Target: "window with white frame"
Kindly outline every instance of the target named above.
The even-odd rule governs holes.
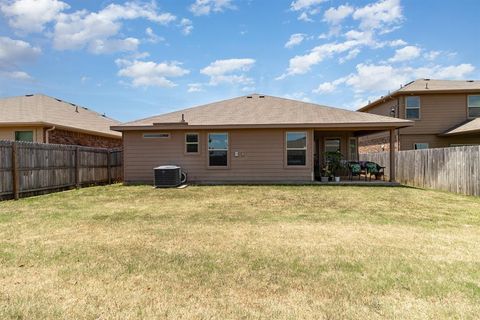
[[[480,117],[480,95],[469,95],[468,98],[468,116],[469,118],[473,118]]]
[[[188,153],[198,153],[199,151],[199,137],[198,133],[186,133],[185,136],[185,152]]]
[[[414,149],[416,150],[427,149],[429,148],[429,144],[427,143],[415,143],[414,145]]]
[[[228,167],[228,133],[208,133],[208,148],[209,154],[208,153],[209,160],[208,158],[208,163],[210,167]]]
[[[152,139],[165,139],[170,138],[170,134],[168,133],[144,133],[143,136],[143,138]]]
[[[418,96],[407,96],[405,100],[405,104],[406,108],[405,115],[406,119],[420,119],[420,97]]]
[[[306,166],[307,137],[307,132],[286,132],[286,148],[287,166]]]

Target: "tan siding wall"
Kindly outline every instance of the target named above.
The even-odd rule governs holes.
[[[312,150],[313,142],[312,130],[306,129],[298,129],[294,131],[308,131],[307,166],[300,168],[285,168],[285,130],[275,129],[259,129],[257,130],[231,130],[215,131],[217,132],[229,132],[229,161],[230,165],[228,169],[211,169],[207,167],[208,160],[207,143],[207,133],[213,131],[197,131],[200,135],[200,153],[195,155],[186,155],[184,151],[185,147],[185,133],[191,131],[170,131],[170,139],[143,139],[143,132],[137,131],[124,133],[124,171],[126,183],[138,182],[151,183],[153,179],[153,168],[160,165],[173,164],[179,165],[188,172],[189,181],[197,182],[264,181],[312,181]],[[235,157],[234,152],[244,153],[244,156]]]
[[[467,94],[433,94],[429,95],[419,95],[421,106],[420,110],[421,120],[415,120],[415,125],[408,128],[401,129],[401,134],[439,134],[467,120]],[[401,111],[402,118],[405,118],[405,113],[404,98],[402,98]]]
[[[34,142],[43,142],[43,128],[39,127],[10,127],[8,128],[0,128],[0,140],[5,140],[14,141],[15,139],[15,131],[33,131],[33,134]]]
[[[447,147],[453,144],[475,144],[479,143],[480,137],[470,136],[440,137],[436,135],[443,133],[449,129],[462,123],[467,120],[467,100],[468,94],[464,93],[446,94],[419,94],[421,106],[420,111],[420,120],[415,120],[414,126],[400,129],[400,150],[409,150],[414,148],[414,143],[429,143],[429,147],[433,148],[442,147]],[[369,135],[360,139],[360,152],[364,153],[376,150],[380,151],[380,147],[385,138],[377,135]],[[397,99],[385,102],[369,110],[368,112],[381,115],[389,115],[391,107],[397,104]],[[405,119],[405,95],[399,97],[399,117]]]
[[[428,143],[430,148],[434,148],[449,147],[453,144],[480,144],[480,135],[462,136],[441,137],[434,135],[425,135],[418,134],[414,135],[403,135],[400,137],[401,149],[404,150],[410,150],[414,149],[414,143]]]

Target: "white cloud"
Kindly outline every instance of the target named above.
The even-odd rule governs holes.
[[[227,9],[235,9],[235,7],[232,3],[232,0],[197,0],[190,6],[190,10],[193,14],[198,16],[203,15],[208,15],[213,12],[214,13],[221,12]]]
[[[324,12],[324,21],[330,24],[335,25],[339,24],[340,22],[349,16],[354,12],[354,8],[348,5],[342,5],[337,8],[330,8]]]
[[[151,61],[139,61],[137,60],[131,61],[123,59],[117,59],[116,63],[121,68],[118,72],[118,76],[125,77],[132,79],[131,84],[135,87],[146,87],[150,86],[165,87],[173,87],[177,85],[168,78],[177,78],[188,74],[190,71],[181,67],[181,63],[175,61],[158,63]]]
[[[188,84],[188,88],[187,92],[191,93],[198,92],[202,92],[204,91],[202,83],[190,83],[192,84]]]
[[[110,50],[98,49],[103,46],[121,51],[136,50],[134,38],[116,39],[111,39],[119,33],[122,26],[121,21],[142,18],[163,25],[165,25],[175,20],[175,16],[169,13],[158,13],[154,3],[147,4],[143,4],[128,2],[121,5],[115,4],[111,4],[98,12],[77,11],[71,14],[60,14],[57,19],[54,29],[53,37],[54,47],[59,50],[71,50],[85,48],[94,53],[112,52]]]
[[[156,34],[155,33],[151,27],[147,27],[145,30],[145,32],[147,36],[147,41],[151,43],[157,43],[165,40],[164,38],[159,36]]]
[[[327,0],[296,0],[292,2],[290,6],[293,11],[297,11],[310,9],[311,7],[316,6],[326,1]]]
[[[95,54],[104,54],[116,52],[129,51],[133,51],[137,50],[137,48],[140,42],[137,38],[126,38],[124,39],[97,39],[92,41],[89,46],[89,51]]]
[[[302,43],[306,37],[306,35],[301,33],[295,33],[297,34],[292,34],[289,39],[285,45],[286,48],[291,48],[298,45]]]
[[[395,40],[389,41],[388,44],[389,46],[393,47],[406,46],[407,44],[408,43],[401,39],[397,39]]]
[[[411,60],[419,57],[421,53],[421,49],[415,46],[407,46],[400,49],[397,49],[394,56],[388,60],[391,62],[401,62]]]
[[[13,28],[24,33],[38,32],[42,32],[46,23],[53,21],[62,11],[70,7],[67,3],[56,0],[19,0],[15,1],[10,1],[0,4],[0,9],[7,18],[9,25]]]
[[[377,2],[370,4],[356,10],[353,14],[353,18],[360,21],[360,28],[366,30],[371,30],[383,28],[399,23],[403,20],[402,9],[400,5],[400,0],[382,0]]]
[[[435,60],[441,53],[441,51],[429,51],[424,54],[424,58],[431,61]]]
[[[182,32],[184,35],[188,35],[192,32],[193,28],[193,24],[191,20],[186,18],[183,18],[180,23],[180,27],[182,27]]]
[[[16,80],[20,80],[25,81],[34,79],[27,73],[22,71],[1,71],[0,69],[0,77],[2,77]]]
[[[336,88],[336,86],[331,82],[325,82],[321,84],[313,91],[316,93],[329,93],[333,92]]]
[[[356,67],[356,72],[344,77],[338,79],[333,82],[335,85],[344,84],[353,88],[355,92],[359,94],[370,93],[381,93],[394,90],[399,89],[401,85],[418,78],[447,79],[463,79],[475,71],[475,67],[470,64],[464,64],[447,66],[437,65],[426,67],[412,68],[414,67],[401,67],[397,68],[390,65],[358,64]]]
[[[223,83],[237,84],[241,84],[246,85],[253,84],[253,79],[247,77],[244,73],[250,70],[253,65],[254,65],[255,61],[254,59],[242,58],[244,59],[234,59],[216,60],[206,67],[200,70],[200,74],[201,73],[210,77],[209,85],[217,85]]]
[[[334,56],[332,55],[350,51],[360,46],[371,44],[370,43],[370,38],[366,37],[360,40],[355,39],[342,42],[327,43],[313,48],[308,54],[302,55],[298,55],[290,59],[287,70],[288,71],[275,79],[280,80],[292,75],[304,74],[310,71],[312,66],[321,63],[324,59]]]
[[[22,80],[32,79],[29,74],[19,70],[22,64],[30,62],[41,54],[41,49],[33,46],[29,43],[21,40],[16,40],[6,37],[0,37],[0,74],[5,77]]]
[[[313,21],[308,15],[306,12],[302,12],[298,17],[297,19],[301,21],[308,22],[313,22]]]
[[[360,49],[356,48],[351,50],[350,50],[346,56],[339,59],[339,63],[345,63],[345,62],[353,59],[356,58],[361,51]]]

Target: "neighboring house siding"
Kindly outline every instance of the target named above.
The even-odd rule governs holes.
[[[153,183],[153,168],[160,165],[174,164],[182,167],[188,174],[189,181],[198,182],[294,182],[306,182],[312,180],[313,170],[312,158],[313,142],[312,130],[306,129],[296,129],[291,131],[304,131],[308,132],[307,145],[307,160],[306,167],[286,168],[285,151],[285,129],[264,129],[246,130],[190,130],[186,131],[166,130],[160,131],[170,133],[170,138],[150,139],[144,139],[142,131],[124,131],[124,178],[126,183]],[[229,169],[208,168],[207,136],[208,132],[227,132],[229,136]],[[198,132],[200,138],[198,154],[185,154],[185,132]],[[235,152],[239,152],[239,157],[234,156]]]
[[[48,133],[48,143],[57,144],[77,145],[84,146],[106,148],[112,148],[121,147],[122,143],[121,139],[117,139],[94,135],[83,133],[64,130],[55,129]]]
[[[438,136],[451,128],[461,124],[468,120],[467,113],[467,98],[469,94],[465,93],[461,93],[427,94],[423,93],[415,95],[420,96],[420,120],[415,120],[415,125],[411,127],[399,129],[398,132],[400,136],[400,150],[409,150],[414,149],[415,143],[428,143],[429,148],[449,147],[452,144],[480,144],[480,135],[469,135],[445,137]],[[368,153],[384,151],[388,151],[388,133],[383,134],[369,135],[359,139],[359,153]],[[397,98],[394,98],[380,104],[368,110],[368,113],[383,115],[389,115],[391,108],[397,104]],[[405,97],[410,96],[416,96],[412,95],[402,95],[398,97],[399,110],[397,112],[401,119],[405,119]]]
[[[401,129],[401,134],[440,134],[457,125],[467,120],[467,94],[433,94],[427,95],[419,95],[421,105],[420,110],[421,120],[415,120],[415,125],[408,128]],[[402,104],[400,116],[405,119],[405,111],[404,104]],[[404,101],[404,97],[402,97],[400,101]]]
[[[32,131],[33,133],[33,138],[34,142],[43,142],[43,128],[39,127],[6,127],[8,128],[3,127],[5,128],[0,128],[0,140],[4,140],[13,141],[15,140],[15,132],[18,131]]]
[[[418,134],[413,135],[401,135],[400,140],[402,150],[409,150],[414,149],[414,143],[428,143],[429,148],[434,148],[449,147],[453,144],[471,144],[475,145],[480,144],[480,135],[458,136],[444,137],[440,137],[436,135],[428,134],[424,135]]]

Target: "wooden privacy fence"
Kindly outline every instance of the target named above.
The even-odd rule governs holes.
[[[396,180],[402,184],[419,187],[436,189],[470,195],[480,196],[480,146],[465,146],[463,147],[457,147],[401,151],[396,153]],[[381,152],[383,153],[365,154],[360,154],[360,160],[369,161],[373,161],[387,167],[384,172],[389,173],[389,152]]]
[[[121,149],[106,149],[64,145],[59,145],[23,142],[0,141],[0,199],[11,198],[17,199],[21,196],[28,196],[36,194],[53,192],[74,187],[96,184],[109,184],[122,179],[122,163],[123,157]]]

